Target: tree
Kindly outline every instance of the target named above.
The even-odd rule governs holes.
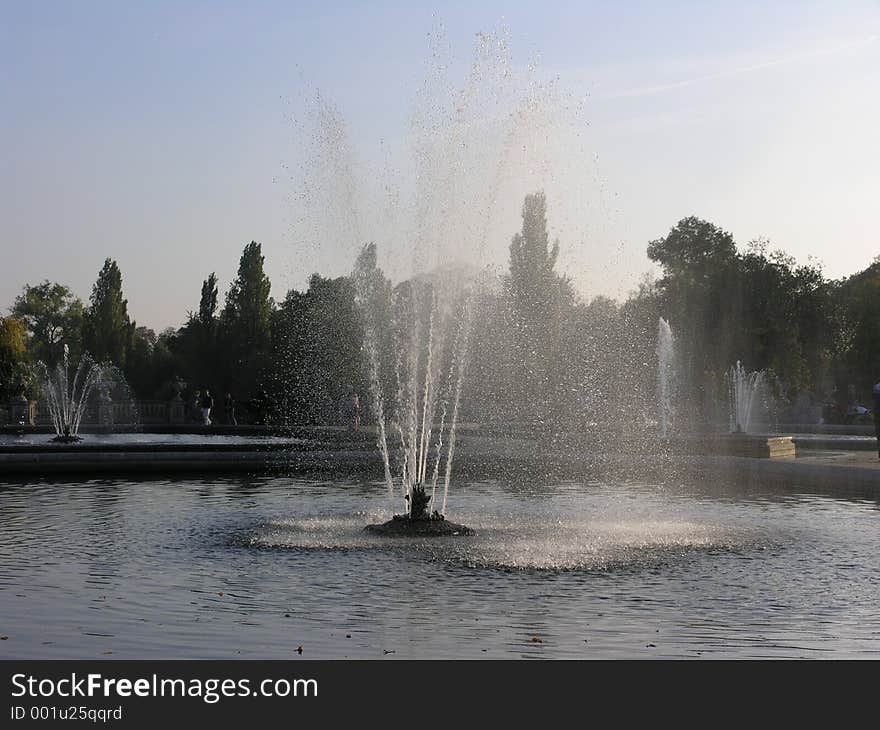
[[[145,327],[136,327],[131,338],[131,343],[126,362],[126,379],[136,395],[142,398],[153,397],[158,389],[157,373],[154,367],[154,353],[157,343],[156,333],[152,329]]]
[[[271,317],[270,282],[264,271],[264,260],[259,243],[253,241],[246,245],[241,256],[237,277],[233,282],[227,295],[223,316],[227,328],[234,337],[237,347],[260,350],[269,346],[271,335]]]
[[[129,318],[127,308],[127,300],[123,298],[121,273],[117,262],[107,257],[92,291],[89,308],[85,316],[84,331],[84,347],[98,361],[109,361],[124,368],[135,327]]]
[[[854,396],[867,399],[872,384],[880,380],[880,256],[869,267],[840,282],[834,287],[840,305],[839,322],[839,340],[837,350],[837,371],[835,379],[841,400],[847,400]]]
[[[720,376],[734,360],[743,356],[737,345],[742,322],[735,316],[739,306],[739,273],[736,246],[731,234],[708,222],[692,216],[680,220],[664,238],[650,242],[647,249],[648,257],[663,267],[664,276],[656,283],[660,293],[662,314],[671,322],[685,350],[681,360],[683,381],[694,388],[694,396],[701,392],[707,379]]]
[[[0,318],[0,397],[5,401],[9,398],[20,393],[24,382],[26,359],[26,326],[24,321],[15,317]]]
[[[523,229],[513,237],[510,247],[510,266],[506,284],[507,301],[514,344],[514,368],[515,394],[528,417],[543,417],[561,371],[555,366],[560,345],[564,314],[574,303],[574,295],[569,281],[554,270],[559,251],[559,242],[549,243],[546,215],[546,200],[543,191],[526,196],[522,209]]]
[[[395,377],[392,304],[393,300],[392,284],[378,265],[378,248],[373,242],[364,245],[356,259],[351,279],[355,298],[356,313],[360,321],[356,336],[360,338],[363,345],[363,358],[367,379],[370,384],[372,398],[363,400],[364,405],[369,402],[371,410],[379,405],[376,400],[377,393],[381,395],[383,416],[392,413],[397,392]]]
[[[811,264],[798,266],[793,258],[778,250],[768,254],[768,241],[758,240],[751,243],[747,251],[738,258],[738,276],[730,283],[738,288],[730,296],[738,303],[735,315],[740,323],[737,347],[743,359],[748,359],[751,368],[772,371],[790,395],[822,386],[831,346],[829,289],[820,268]]]
[[[218,290],[216,273],[212,272],[207,279],[203,282],[199,307],[198,319],[204,328],[212,328],[215,322],[215,318],[218,298]]]
[[[234,390],[238,399],[254,396],[270,366],[272,328],[271,321],[273,303],[270,297],[271,284],[264,271],[264,260],[259,243],[253,241],[246,245],[240,259],[238,274],[229,289],[220,322],[219,345],[223,355],[218,361],[223,369],[212,378],[216,388],[217,380],[221,380],[221,389]]]
[[[367,370],[363,355],[364,331],[355,299],[355,285],[350,277],[325,278],[313,273],[306,293],[290,290],[275,315],[275,347],[274,370],[271,382],[280,422],[286,423],[332,423],[336,418],[340,401],[351,388],[365,395]]]
[[[81,344],[83,320],[83,304],[71,291],[67,286],[47,280],[37,285],[25,285],[21,294],[16,298],[11,312],[24,322],[30,335],[28,345],[31,357],[35,360],[40,360],[50,367],[54,366],[61,358],[64,344],[68,345],[74,357],[78,357],[81,350]]]
[[[662,265],[664,274],[656,288],[659,313],[671,321],[680,348],[681,382],[691,396],[716,392],[728,368],[739,359],[750,370],[769,370],[777,387],[777,403],[781,405],[785,396],[824,389],[835,339],[832,290],[817,264],[800,265],[782,251],[769,252],[769,242],[763,239],[752,241],[744,253],[738,252],[732,236],[715,225],[691,216],[680,221],[666,237],[648,244],[648,256]]]
[[[648,244],[647,257],[663,266],[667,276],[684,275],[707,271],[722,262],[732,261],[736,255],[736,246],[731,234],[704,220],[693,216],[681,219],[665,238],[654,240]]]
[[[217,276],[212,272],[202,284],[199,305],[197,313],[189,312],[187,321],[173,337],[165,339],[165,349],[175,354],[180,373],[196,388],[211,386],[218,388],[225,383],[226,367],[218,365],[218,319],[216,315],[218,295]]]

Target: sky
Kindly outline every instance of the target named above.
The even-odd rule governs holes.
[[[224,295],[246,242],[260,241],[276,300],[292,287],[303,289],[310,273],[345,274],[362,239],[377,240],[392,274],[405,242],[426,229],[385,219],[394,205],[416,217],[424,199],[457,221],[463,200],[479,201],[487,236],[478,258],[503,267],[524,192],[546,189],[550,232],[562,242],[559,265],[586,299],[599,294],[623,298],[653,266],[645,256],[646,245],[692,214],[730,230],[741,247],[760,236],[804,262],[815,258],[835,279],[863,269],[880,253],[875,217],[880,191],[880,2],[446,2],[435,5],[406,2],[53,2],[0,0],[0,291],[0,311],[9,308],[24,284],[49,279],[67,284],[85,301],[106,256],[118,260],[132,319],[157,330],[181,324],[198,303],[201,281],[215,270]],[[553,98],[516,133],[505,136],[508,113],[488,73],[476,87],[467,86],[481,32],[511,73],[513,109],[521,91]],[[411,161],[421,142],[432,138],[431,116],[463,102],[470,87],[476,101],[451,138],[464,140],[442,167],[443,147],[433,150],[427,177]],[[470,236],[477,224],[456,222],[435,231],[437,238]],[[359,208],[357,230],[337,225],[350,208]],[[315,115],[317,97],[333,115]]]

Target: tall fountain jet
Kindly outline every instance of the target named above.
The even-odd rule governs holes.
[[[465,368],[465,358],[471,322],[471,291],[454,278],[440,274],[416,278],[390,293],[376,265],[374,245],[365,246],[357,262],[354,279],[358,305],[363,317],[370,387],[377,426],[377,443],[383,459],[385,479],[390,499],[403,498],[404,513],[384,525],[369,526],[372,531],[385,533],[466,534],[468,528],[445,521],[445,516]],[[383,385],[391,381],[394,389],[390,411]],[[383,333],[390,333],[390,350],[383,359]]]
[[[380,166],[357,158],[343,114],[320,93],[307,96],[296,127],[315,130],[298,148],[304,179],[292,196],[295,244],[328,256],[330,264],[358,259],[352,275],[363,328],[372,413],[391,503],[409,518],[445,518],[454,458],[478,281],[501,260],[489,251],[516,214],[507,208],[524,194],[545,187],[554,157],[559,160],[554,176],[569,168],[582,148],[583,100],[563,92],[552,79],[544,79],[535,64],[514,64],[507,31],[477,34],[472,62],[462,86],[451,80],[447,43],[441,26],[429,35],[431,55],[415,102],[408,136],[401,140],[411,155],[399,159],[400,144],[383,145]],[[378,249],[388,279],[376,263]]]
[[[658,416],[660,428],[660,435],[663,439],[669,436],[674,425],[675,415],[675,405],[674,401],[677,388],[677,380],[675,342],[675,338],[668,321],[660,316],[658,326],[658,338],[657,347],[658,367],[657,394]]]

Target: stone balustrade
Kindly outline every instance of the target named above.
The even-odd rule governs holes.
[[[185,406],[181,398],[174,398],[168,401],[103,401],[99,399],[86,405],[80,425],[138,425],[181,424],[185,421]],[[47,403],[43,400],[31,401],[18,397],[10,400],[6,407],[0,407],[0,424],[15,424],[19,423],[36,426],[51,425],[52,421]]]

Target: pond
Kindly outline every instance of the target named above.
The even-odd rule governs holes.
[[[453,486],[448,517],[475,528],[476,536],[415,540],[371,536],[362,527],[392,514],[385,486],[370,481],[268,477],[214,477],[201,479],[0,482],[0,636],[0,658],[461,658],[877,657],[880,653],[880,626],[875,619],[880,590],[880,512],[876,503],[776,490],[738,490],[735,485],[484,481]]]

